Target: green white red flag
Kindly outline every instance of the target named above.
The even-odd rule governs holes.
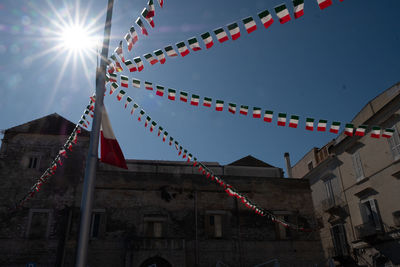
[[[227,34],[223,28],[219,28],[215,30],[214,31],[214,32],[219,42],[222,43],[230,39],[228,38]]]
[[[232,113],[233,114],[237,113],[236,112],[236,104],[234,103],[229,103],[228,106],[228,111]]]
[[[142,108],[139,113],[138,120],[139,121],[141,121],[142,116],[146,113],[145,112]]]
[[[335,133],[336,135],[338,133],[340,129],[340,124],[342,123],[335,121],[333,122],[332,122],[330,130],[331,133]]]
[[[140,84],[140,80],[135,78],[132,78],[132,83],[133,87],[138,88],[142,87],[141,86]]]
[[[170,45],[168,46],[167,46],[164,48],[166,52],[169,57],[175,57],[179,55],[177,53],[171,45]]]
[[[127,41],[128,51],[132,51],[131,50],[133,46],[138,40],[138,34],[136,32],[134,27],[133,26],[130,28],[130,32],[125,35],[125,40]]]
[[[115,52],[120,58],[123,63],[125,60],[123,53],[123,49],[122,44],[123,41],[121,40],[118,47],[114,50],[114,54]]]
[[[147,8],[148,12],[147,15],[149,17],[154,17],[155,15],[155,8],[153,0],[149,0],[147,4]]]
[[[365,125],[362,125],[358,126],[355,132],[355,136],[364,136],[365,134],[365,130],[366,132],[367,126]]]
[[[326,131],[327,124],[327,120],[319,120],[317,127],[317,131]]]
[[[371,135],[372,138],[380,138],[381,132],[381,128],[377,126],[373,126],[372,128]]]
[[[157,85],[156,88],[156,95],[161,96],[165,95],[164,94],[164,87],[159,85]]]
[[[203,102],[203,106],[210,107],[211,107],[212,103],[212,99],[208,97],[204,97]]]
[[[247,115],[248,113],[248,106],[242,105],[240,107],[240,112],[239,113],[243,115]]]
[[[209,32],[208,32],[201,34],[201,38],[202,38],[205,45],[207,49],[211,48],[213,45],[214,44],[213,41],[212,37]]]
[[[134,72],[138,70],[137,69],[135,65],[133,64],[131,60],[126,60],[124,63],[128,68],[130,72]]]
[[[295,115],[292,115],[289,121],[289,127],[293,128],[297,128],[299,121],[299,116]]]
[[[171,146],[173,141],[173,137],[170,137],[169,140],[169,145]]]
[[[154,53],[161,64],[163,64],[167,61],[166,60],[165,56],[161,49],[157,49],[159,50],[154,51]]]
[[[313,131],[314,129],[314,119],[312,118],[306,118],[306,130]]]
[[[117,83],[113,82],[110,87],[110,95],[114,93],[115,90],[119,87]]]
[[[191,105],[198,106],[199,102],[199,96],[197,95],[192,94],[191,101]]]
[[[184,102],[187,102],[188,100],[188,93],[183,91],[181,91],[180,94],[180,100]]]
[[[267,110],[266,110],[264,114],[264,121],[267,122],[272,122],[273,115],[273,111]]]
[[[304,15],[304,0],[291,0],[293,1],[294,11],[294,15],[295,19],[296,19]]]
[[[151,121],[151,117],[147,116],[145,122],[144,127],[147,127],[149,122]]]
[[[141,19],[140,18],[139,16],[136,21],[136,24],[141,28],[142,34],[148,36],[148,34],[147,30],[144,25]]]
[[[174,101],[176,97],[176,90],[169,88],[168,91],[168,98],[169,100],[173,100]]]
[[[109,75],[109,80],[112,84],[112,82],[117,82],[117,74],[111,73],[107,74]]]
[[[220,100],[216,100],[216,111],[222,111],[223,109],[224,101]]]
[[[155,59],[151,53],[148,53],[144,55],[144,58],[152,65],[156,64],[158,61],[156,58]]]
[[[151,82],[145,81],[145,88],[148,90],[153,90],[153,84]]]
[[[253,107],[253,118],[261,118],[261,108],[257,107]]]
[[[247,17],[242,20],[246,29],[247,33],[249,34],[256,30],[257,28],[257,26],[253,18],[251,17]]]
[[[153,131],[157,124],[155,121],[152,121],[150,128],[150,132],[154,132]]]
[[[285,126],[286,124],[286,120],[287,114],[283,113],[279,113],[278,115],[278,119],[277,124],[279,126]]]
[[[165,0],[158,0],[158,2],[161,8],[163,7],[164,1]]]
[[[144,69],[143,63],[140,57],[137,57],[133,58],[133,59],[137,66],[139,72],[143,70],[143,67]]]
[[[237,23],[232,23],[228,25],[227,26],[227,27],[231,35],[233,41],[234,40],[235,40],[239,38],[241,34],[240,35],[240,30]]]
[[[332,6],[332,0],[317,0],[319,6],[321,10],[322,10],[330,6],[331,4]]]
[[[291,18],[288,9],[287,9],[285,4],[280,4],[282,5],[279,5],[274,8],[277,15],[281,24],[283,24],[291,20]]]
[[[190,49],[194,50],[192,51],[197,51],[201,50],[201,47],[200,47],[199,43],[195,37],[191,37],[193,38],[188,39],[188,41]]]
[[[129,96],[128,96],[125,103],[124,107],[127,108],[127,106],[134,100]]]
[[[143,9],[141,14],[150,25],[153,29],[155,25],[154,22],[153,18],[149,16],[147,8],[145,8]]]
[[[120,90],[117,96],[118,101],[120,101],[126,93],[124,90]]]
[[[274,21],[272,17],[272,16],[268,10],[263,10],[265,11],[260,12],[258,15],[265,28],[267,28],[271,26],[271,25]]]
[[[131,116],[135,111],[139,106],[137,105],[139,104],[134,103],[130,113],[131,113]]]
[[[168,135],[168,132],[166,131],[164,131],[163,137],[162,141],[165,142]]]
[[[184,42],[178,42],[176,45],[178,49],[178,52],[182,55],[180,56],[184,57],[189,54],[189,51]]]
[[[158,131],[158,136],[160,136],[163,130],[163,127],[159,126]]]
[[[382,137],[387,138],[391,138],[393,135],[395,131],[394,129],[385,129],[382,134]]]
[[[348,136],[353,136],[354,128],[353,124],[347,124],[346,123],[345,128],[344,134]]]
[[[127,88],[128,88],[129,80],[129,78],[127,76],[123,75],[120,76],[121,82],[121,86]]]
[[[115,55],[111,55],[110,57],[114,62],[115,66],[115,70],[118,72],[122,72],[123,70],[122,66],[120,64],[117,59]]]

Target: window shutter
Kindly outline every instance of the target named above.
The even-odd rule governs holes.
[[[357,181],[364,177],[363,168],[362,170],[362,165],[359,153],[359,150],[352,155],[353,165],[354,167],[357,180]]]
[[[388,140],[392,154],[394,160],[398,159],[400,156],[400,139],[399,134],[396,127],[391,128],[395,130],[392,137],[388,139]]]
[[[362,220],[364,224],[369,222],[369,218],[366,210],[368,208],[363,204],[365,203],[359,203],[359,206]]]
[[[369,200],[369,201],[371,208],[374,222],[377,230],[381,230],[382,228],[381,220],[377,204],[377,201],[374,199]]]

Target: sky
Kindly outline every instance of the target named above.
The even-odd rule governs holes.
[[[185,57],[167,58],[166,63],[152,66],[145,62],[143,71],[123,74],[170,88],[213,98],[213,108],[203,107],[159,97],[143,88],[139,89],[130,86],[126,91],[149,115],[184,147],[201,161],[215,161],[225,165],[246,156],[251,155],[272,165],[285,169],[284,153],[289,151],[293,165],[313,147],[321,147],[337,135],[326,132],[305,131],[305,118],[326,119],[329,125],[332,121],[349,122],[368,101],[400,81],[400,21],[398,17],[400,2],[396,0],[377,1],[367,0],[333,0],[332,6],[320,11],[316,0],[305,0],[304,16],[294,20],[291,0],[259,0],[249,1],[233,0],[172,1],[165,0],[163,9],[155,2],[154,30],[144,21],[150,36],[139,35],[139,41],[129,53],[124,42],[124,56],[130,59],[176,43],[196,36],[203,49]],[[78,122],[95,88],[96,54],[92,53],[74,54],[59,45],[65,41],[62,37],[62,21],[78,20],[96,35],[102,35],[105,18],[106,0],[87,1],[3,0],[0,5],[0,129],[6,129],[56,112],[74,123]],[[106,94],[105,102],[116,137],[127,159],[180,160],[176,151],[137,120],[137,112],[133,116],[123,107],[124,101],[118,102],[115,95]],[[110,55],[146,5],[147,0],[115,0],[111,34]],[[241,31],[241,38],[220,44],[212,33],[215,45],[207,51],[199,35],[237,21]],[[230,114],[227,110],[227,102],[275,111],[273,123],[266,123],[249,115]],[[300,116],[298,129],[276,126],[276,115],[280,112]],[[293,19],[281,26],[272,8],[285,2]],[[256,15],[266,9],[270,10],[275,22],[266,30]],[[241,19],[252,15],[259,27],[251,34],[246,33]],[[225,100],[224,112],[215,111],[215,99]]]

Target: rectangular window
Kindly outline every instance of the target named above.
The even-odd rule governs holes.
[[[221,238],[223,235],[222,223],[223,219],[223,215],[221,214],[207,214],[208,218],[208,220],[206,220],[206,227],[209,237],[217,238]]]
[[[33,169],[38,169],[39,165],[39,157],[37,156],[31,156],[29,159],[28,168]]]
[[[343,224],[336,224],[338,225],[334,225],[331,229],[331,234],[334,247],[336,256],[343,256],[348,255],[348,248],[346,238],[346,233],[345,228]]]
[[[359,181],[363,179],[364,178],[364,174],[360,157],[359,150],[352,154],[352,156],[353,166],[355,171],[356,181]]]
[[[397,130],[396,126],[392,127],[392,128],[394,131],[393,136],[390,138],[388,140],[393,157],[394,160],[400,159],[400,138],[399,133]]]
[[[332,179],[328,179],[324,181],[326,192],[327,198],[327,202],[328,200],[330,205],[334,205],[335,204],[335,200],[332,187]]]
[[[360,210],[362,218],[364,224],[367,224],[374,227],[375,229],[380,230],[382,229],[381,219],[378,208],[377,201],[374,199],[367,199],[369,200],[365,200],[360,203]]]
[[[146,237],[157,238],[161,238],[166,235],[165,234],[165,224],[166,218],[159,216],[153,217],[155,216],[151,216],[149,217],[145,217],[144,220],[144,233]]]
[[[45,239],[48,237],[49,231],[49,221],[50,217],[49,210],[31,210],[29,215],[29,219],[28,232],[27,234],[28,238],[33,239]]]
[[[312,161],[308,163],[308,169],[310,172],[313,168],[313,162]]]
[[[100,238],[105,229],[105,211],[94,210],[92,214],[91,225],[90,232],[90,236],[93,240],[94,239]]]

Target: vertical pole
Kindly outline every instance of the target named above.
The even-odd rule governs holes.
[[[76,257],[76,267],[86,267],[87,261],[87,256],[91,219],[93,199],[97,165],[99,138],[104,96],[105,88],[105,74],[107,63],[108,52],[110,37],[112,13],[114,0],[108,0],[108,4],[106,18],[100,65],[96,70],[96,98],[92,128],[90,135],[90,141],[89,150],[87,158],[81,204],[81,217],[79,237]]]

